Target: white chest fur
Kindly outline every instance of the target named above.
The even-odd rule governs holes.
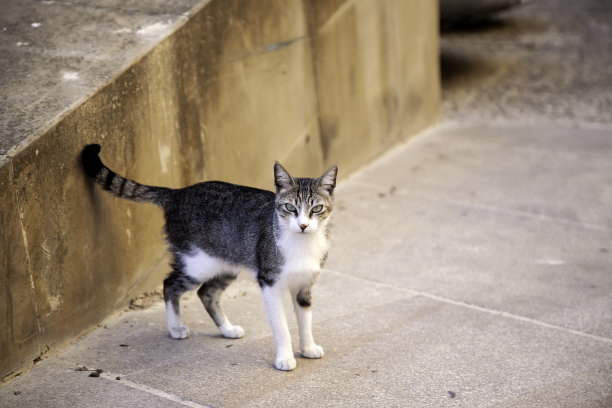
[[[282,268],[282,274],[284,278],[288,278],[292,280],[311,280],[314,275],[318,274],[321,268],[321,261],[325,256],[329,248],[329,243],[325,234],[321,232],[315,232],[307,234],[301,233],[289,232],[279,240],[279,246],[285,261]]]

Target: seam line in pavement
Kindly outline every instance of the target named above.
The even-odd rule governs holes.
[[[210,408],[210,407],[185,399],[173,394],[167,393],[158,389],[134,382],[118,375],[106,371],[100,374],[100,377],[118,384],[156,396],[161,398],[167,400],[181,404],[187,407],[196,408]],[[122,378],[119,380],[115,379],[118,377]]]
[[[585,229],[603,232],[610,232],[611,230],[604,225],[595,224],[576,220],[573,220],[525,211],[489,204],[482,204],[446,197],[439,196],[432,194],[427,194],[398,189],[394,194],[414,197],[434,201],[441,203],[464,207],[479,210],[504,213],[536,219],[542,221],[577,227]],[[354,181],[354,183],[359,184],[365,187],[380,189],[380,186],[366,181]]]
[[[325,271],[345,276],[350,276],[368,283],[383,286],[415,295],[450,304],[493,315],[500,316],[511,319],[528,323],[542,327],[555,330],[560,331],[598,341],[608,344],[612,344],[612,339],[607,337],[600,336],[548,323],[528,317],[522,316],[507,312],[475,305],[468,303],[451,299],[417,290],[368,279],[329,269],[325,269]]]

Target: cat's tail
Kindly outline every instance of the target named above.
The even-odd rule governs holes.
[[[86,174],[92,178],[106,190],[112,192],[116,197],[124,198],[139,202],[147,202],[163,206],[171,193],[172,189],[161,187],[147,186],[119,175],[104,165],[99,156],[101,148],[99,144],[90,144],[85,147],[81,154],[82,163]]]

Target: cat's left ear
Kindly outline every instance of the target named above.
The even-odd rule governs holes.
[[[279,162],[275,162],[274,166],[275,186],[277,194],[282,190],[289,188],[294,185],[294,180],[290,175],[283,167]]]
[[[318,179],[317,184],[320,187],[328,191],[330,195],[333,194],[334,189],[336,185],[336,180],[338,169],[339,168],[335,165],[328,170]]]

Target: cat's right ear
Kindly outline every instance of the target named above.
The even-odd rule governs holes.
[[[339,168],[335,165],[328,170],[319,178],[317,182],[318,186],[326,190],[332,195],[336,185],[336,181],[338,169]]]
[[[278,193],[283,190],[289,188],[294,185],[294,180],[279,162],[275,162],[274,167],[275,184],[276,192]]]

